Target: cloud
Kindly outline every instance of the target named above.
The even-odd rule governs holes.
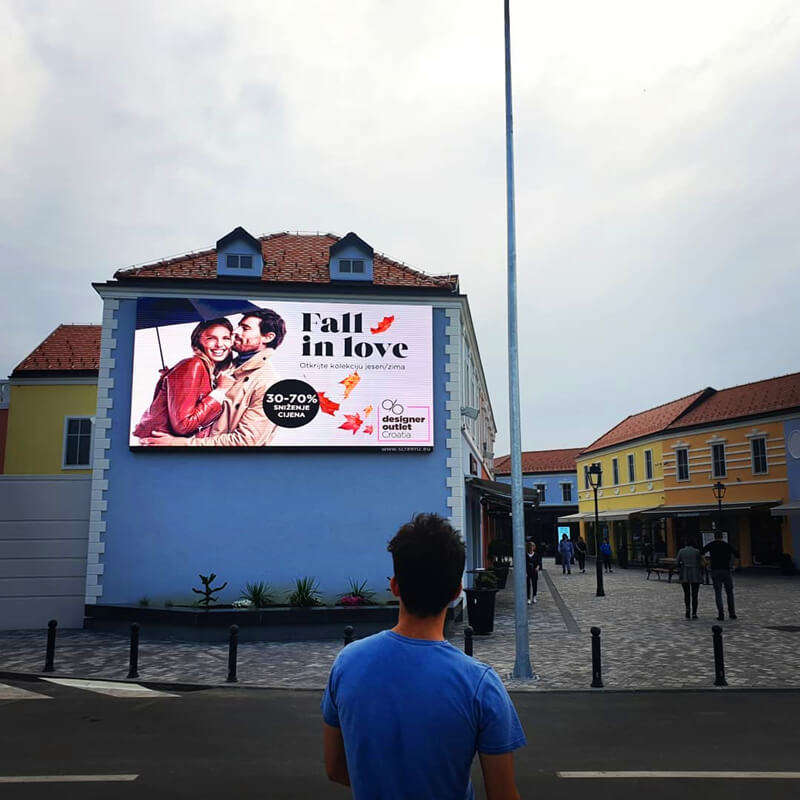
[[[499,450],[507,449],[505,302],[505,175],[502,10],[484,2],[234,2],[60,2],[4,5],[0,25],[7,35],[0,67],[5,113],[0,126],[0,247],[6,290],[3,309],[10,331],[0,355],[0,372],[6,373],[59,322],[99,320],[99,304],[89,285],[123,266],[208,246],[237,224],[259,233],[288,229],[357,232],[379,250],[431,272],[458,272],[470,300],[500,432]],[[512,2],[523,442],[526,449],[584,445],[626,415],[709,384],[721,386],[792,370],[798,330],[797,234],[794,220],[800,169],[796,155],[799,23],[793,4],[785,2],[590,3],[569,1],[554,5]]]

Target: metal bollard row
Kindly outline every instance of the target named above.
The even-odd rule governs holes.
[[[591,688],[603,688],[602,675],[601,652],[601,641],[600,643],[601,629],[598,627],[591,627],[592,659],[592,677]]]

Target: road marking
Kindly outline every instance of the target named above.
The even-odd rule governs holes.
[[[127,782],[136,780],[139,775],[131,774],[118,774],[116,775],[51,775],[29,776],[0,776],[0,783],[71,783],[94,782]]]
[[[146,697],[151,698],[160,697],[164,698],[179,697],[178,694],[155,690],[133,683],[123,683],[110,681],[49,678],[42,678],[48,682],[73,688],[90,691],[115,697]]]
[[[41,694],[17,687],[4,684],[0,684],[0,700],[37,699],[52,699],[47,695]]]
[[[558,777],[572,779],[653,779],[743,779],[780,780],[800,780],[800,772],[736,771],[560,771],[556,773]]]

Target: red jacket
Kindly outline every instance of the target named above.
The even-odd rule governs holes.
[[[157,430],[180,436],[205,436],[210,432],[210,424],[222,413],[222,405],[209,395],[212,389],[210,373],[204,359],[197,354],[178,363],[175,367],[163,373],[156,385],[153,402],[133,431],[133,435],[140,438],[150,436]]]

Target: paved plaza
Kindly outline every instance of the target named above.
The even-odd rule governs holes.
[[[509,680],[514,661],[513,572],[507,589],[499,593],[495,631],[489,636],[474,638],[474,656],[494,666],[511,689],[531,691],[589,689],[591,678],[590,628],[597,625],[602,631],[603,679],[606,689],[711,688],[714,674],[711,626],[717,622],[712,586],[701,586],[699,620],[685,620],[682,589],[678,583],[646,578],[642,569],[617,570],[605,576],[606,598],[596,598],[593,564],[588,564],[586,574],[563,575],[550,559],[539,582],[539,602],[529,607],[531,657],[538,679],[529,683]],[[800,579],[766,574],[736,575],[737,619],[723,622],[726,674],[730,687],[767,688],[800,688]],[[323,689],[331,664],[342,642],[328,642],[240,643],[238,673],[241,684],[275,688]],[[140,681],[223,684],[227,673],[227,645],[143,641],[140,650]],[[127,673],[128,641],[124,636],[84,631],[59,631],[55,674],[75,677],[124,679]],[[0,671],[38,674],[43,667],[45,631],[0,632]],[[463,647],[461,627],[452,644]]]

